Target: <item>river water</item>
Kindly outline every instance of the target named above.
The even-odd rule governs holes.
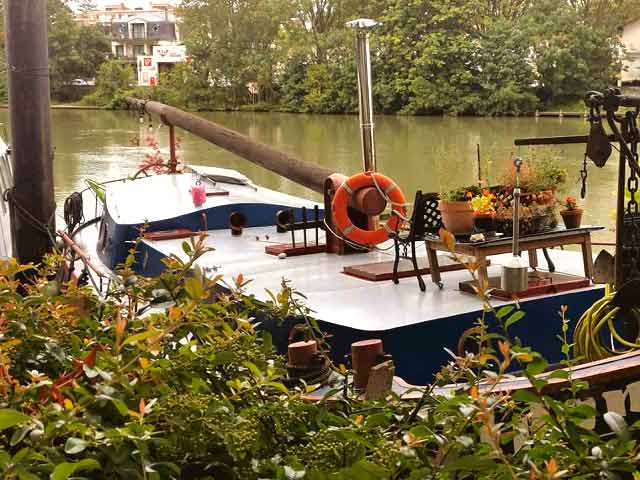
[[[587,133],[588,125],[582,119],[530,118],[462,118],[382,116],[376,118],[376,139],[378,170],[394,178],[410,199],[418,188],[424,191],[437,191],[475,183],[477,176],[476,146],[480,144],[482,177],[495,181],[514,156],[549,155],[555,156],[570,173],[565,193],[579,198],[579,171],[583,162],[584,146],[518,148],[513,146],[513,138]],[[52,110],[56,197],[59,207],[69,193],[83,188],[85,179],[107,180],[133,174],[150,149],[144,146],[144,139],[150,130],[148,119],[141,123],[137,117],[128,112],[73,110]],[[362,169],[357,116],[288,114],[282,113],[242,113],[212,112],[199,115],[308,161],[317,163],[348,175]],[[199,164],[236,169],[247,175],[256,183],[289,193],[320,199],[319,195],[218,148],[183,131],[178,131],[180,160],[187,164]],[[606,225],[608,230],[597,238],[611,240],[614,220],[617,162],[613,156],[603,170],[590,165],[588,195],[580,204],[586,209],[583,223]],[[168,129],[155,119],[151,127],[165,153],[168,149]],[[8,125],[8,113],[4,109],[0,114],[0,122]],[[142,137],[142,146],[137,145]]]

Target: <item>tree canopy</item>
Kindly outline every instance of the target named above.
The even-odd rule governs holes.
[[[349,19],[368,16],[381,22],[371,34],[376,109],[388,113],[517,114],[541,107],[550,102],[564,102],[580,98],[588,88],[602,88],[616,81],[621,65],[618,30],[633,13],[638,0],[398,0],[391,2],[384,0],[183,0],[181,11],[185,42],[194,60],[190,73],[199,77],[202,86],[211,90],[218,108],[238,107],[258,101],[268,102],[283,110],[317,112],[351,112],[357,107],[355,94],[354,33],[344,26]],[[258,94],[250,94],[249,84],[257,86]]]
[[[94,78],[98,69],[107,57],[110,51],[110,42],[107,36],[97,27],[80,25],[74,21],[72,12],[65,0],[47,0],[49,56],[49,66],[52,94],[57,95],[73,80],[77,78]],[[0,101],[6,101],[6,67],[0,73]],[[4,58],[4,12],[0,8],[0,18],[2,60]],[[86,2],[83,6],[88,7],[90,2]]]

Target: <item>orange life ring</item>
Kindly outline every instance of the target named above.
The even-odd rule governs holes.
[[[406,215],[406,200],[403,193],[393,180],[386,176],[376,172],[363,172],[350,177],[338,188],[332,202],[332,213],[335,224],[346,238],[363,245],[376,245],[384,242],[389,239],[389,233],[396,231],[399,223],[398,217],[393,216],[377,230],[363,230],[354,225],[348,215],[348,206],[350,202],[350,197],[357,191],[366,187],[376,187],[383,192],[392,204],[392,209],[404,216]]]

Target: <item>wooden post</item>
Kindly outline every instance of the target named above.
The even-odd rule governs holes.
[[[20,262],[39,262],[44,254],[51,249],[51,240],[55,231],[55,212],[50,124],[50,84],[49,79],[46,0],[4,0],[7,67],[9,86],[9,101],[12,143],[12,158],[14,177],[14,189],[11,195],[13,252]]]

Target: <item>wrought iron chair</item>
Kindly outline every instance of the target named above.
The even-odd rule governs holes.
[[[420,274],[420,269],[417,262],[415,242],[425,240],[426,234],[438,234],[439,230],[442,226],[442,218],[438,205],[439,197],[437,193],[428,193],[424,194],[419,189],[416,193],[411,217],[407,218],[398,213],[393,210],[392,214],[398,216],[400,220],[399,225],[408,224],[408,230],[401,230],[400,228],[395,232],[391,233],[390,237],[394,240],[395,254],[393,273],[392,279],[395,284],[399,284],[398,271],[399,262],[401,258],[410,258],[413,264],[415,274],[418,280],[419,286],[422,291],[426,291],[426,285]],[[408,252],[410,246],[411,250],[411,256],[409,257]],[[442,288],[441,282],[438,286]]]

